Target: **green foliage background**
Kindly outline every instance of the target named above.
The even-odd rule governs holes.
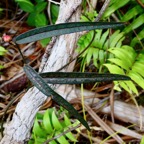
[[[127,1],[121,1],[111,0],[110,4],[104,14],[102,18],[103,22],[114,18],[110,15],[114,14],[121,22],[127,22],[126,26],[120,30],[110,31],[112,30],[103,31],[105,30],[99,30],[91,31],[81,37],[78,42],[78,47],[76,51],[79,53],[82,52],[90,43],[90,45],[81,56],[82,59],[81,66],[92,64],[96,67],[98,73],[102,73],[108,70],[110,73],[123,74],[131,77],[132,81],[123,82],[119,81],[115,82],[115,89],[119,90],[124,89],[131,94],[138,94],[138,87],[144,88],[144,76],[143,72],[144,68],[144,53],[143,49],[144,49],[143,43],[144,39],[144,9],[135,1],[125,0]],[[86,11],[81,17],[81,21],[94,21],[95,17],[97,16],[97,12],[94,10],[88,12]],[[128,8],[125,14],[121,13],[120,8],[122,9]],[[141,1],[144,2],[144,0]]]

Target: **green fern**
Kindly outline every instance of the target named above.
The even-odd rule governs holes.
[[[130,46],[134,47],[134,46],[142,40],[144,39],[144,31],[143,27],[144,21],[144,10],[141,6],[136,3],[138,2],[128,0],[122,1],[111,0],[110,4],[108,8],[105,13],[104,12],[103,18],[108,18],[112,13],[117,12],[120,19],[120,21],[126,22],[130,21],[130,24],[127,25],[123,30],[123,31],[125,34],[125,36],[128,32],[129,33],[134,30],[139,28],[138,33],[136,37],[132,37],[132,40]],[[119,11],[120,8],[124,7],[125,6],[129,7],[129,8],[125,14],[121,14]],[[143,2],[144,4],[144,0],[140,0]]]
[[[123,88],[130,93],[134,92],[132,93],[138,94],[138,91],[136,87],[135,83],[139,86],[144,89],[144,75],[143,71],[144,63],[144,51],[139,52],[141,53],[136,53],[136,52],[132,47],[128,46],[125,45],[120,48],[110,48],[109,51],[111,53],[115,56],[114,58],[110,58],[108,59],[110,63],[104,64],[108,69],[111,72],[109,73],[121,74],[129,76],[133,81],[126,81],[120,82],[122,81],[116,82],[115,81],[116,86],[119,85]]]
[[[40,144],[46,142],[47,140],[52,138],[58,135],[67,130],[69,126],[76,126],[79,122],[77,121],[73,124],[71,124],[71,122],[68,116],[68,112],[66,110],[62,109],[56,112],[57,111],[53,108],[49,108],[51,109],[46,110],[44,114],[42,114],[38,113],[35,120],[33,128],[32,133],[31,139],[29,140],[29,144]],[[61,144],[66,143],[64,144],[69,144],[69,141],[74,142],[76,142],[77,141],[71,132],[66,133],[66,134],[59,137],[55,140],[55,139],[49,142],[49,144]],[[63,115],[63,120],[60,121],[58,118]]]
[[[78,45],[77,52],[80,53],[88,46],[92,39],[93,39],[92,43],[91,44],[88,48],[82,55],[83,59],[85,59],[86,64],[88,65],[93,58],[93,64],[94,62],[95,67],[99,69],[105,62],[107,58],[113,57],[114,56],[107,51],[109,47],[121,47],[123,41],[125,37],[124,38],[124,33],[120,33],[120,31],[118,30],[113,33],[108,40],[109,31],[110,30],[108,30],[104,32],[101,30],[97,30],[95,31],[91,31],[87,34],[81,37],[78,41]],[[93,38],[94,35],[94,40]],[[95,32],[95,36],[94,34]]]
[[[110,4],[103,16],[103,19],[108,18],[112,13],[117,12],[118,15],[121,21],[130,21],[130,24],[125,27],[121,33],[119,30],[115,31],[108,39],[108,31],[105,32],[101,30],[96,30],[94,35],[94,31],[92,31],[85,35],[80,38],[78,42],[78,47],[77,51],[80,53],[90,44],[86,51],[84,52],[82,56],[83,60],[82,59],[82,64],[90,64],[91,60],[93,60],[93,65],[94,63],[95,67],[99,69],[99,72],[101,72],[101,68],[102,66],[106,66],[110,72],[110,73],[123,74],[131,77],[132,81],[115,82],[115,89],[120,90],[120,87],[124,88],[124,89],[130,93],[133,93],[138,94],[138,91],[136,87],[136,84],[142,88],[144,88],[144,75],[142,71],[142,67],[144,66],[144,52],[142,51],[138,53],[133,49],[134,46],[142,40],[144,39],[144,29],[142,28],[144,21],[144,9],[140,6],[134,1],[127,0],[125,1],[121,1],[111,0]],[[125,38],[125,35],[129,33],[134,30],[137,30],[138,33],[136,37],[132,37],[130,42],[130,46],[122,46],[122,43]],[[127,12],[123,15],[119,12],[120,7],[121,8],[125,6],[130,6],[130,7]],[[94,36],[94,40],[90,43]],[[142,47],[144,46],[141,43]],[[144,2],[144,0],[141,1]],[[110,63],[107,62],[109,61]]]
[[[109,6],[105,12],[103,16],[103,18],[107,18],[113,13],[117,10],[124,6],[128,4],[129,1],[130,3],[130,0],[126,0],[122,1],[123,0],[119,1],[121,0],[111,0],[110,4],[109,5]]]
[[[113,57],[113,54],[111,54],[106,50],[111,47],[120,47],[122,46],[122,42],[125,38],[124,36],[124,32],[120,32],[120,30],[115,31],[112,35],[109,35],[109,30],[105,31],[101,30],[94,30],[96,31],[91,31],[79,38],[78,43],[77,42],[78,48],[75,50],[79,53],[81,53],[83,50],[84,52],[81,56],[82,60],[81,62],[81,66],[85,65],[85,64],[89,65],[92,59],[95,67],[101,72],[103,65],[106,61],[108,58]],[[95,17],[97,16],[97,12],[93,10],[94,11],[86,12],[81,17],[81,21],[94,21]]]

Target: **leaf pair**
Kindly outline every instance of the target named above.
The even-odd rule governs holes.
[[[46,80],[48,81],[46,82],[55,83],[66,83],[70,84],[85,83],[87,82],[88,83],[92,81],[93,82],[101,81],[118,80],[129,80],[129,78],[125,76],[119,75],[108,74],[102,75],[97,75],[94,73],[73,73],[75,74],[69,73],[56,73],[56,75],[57,76],[53,77],[55,74],[53,73],[47,73],[43,74],[40,74],[45,77],[46,77],[46,75],[50,78]],[[38,73],[29,66],[27,65],[25,65],[24,68],[24,70],[27,76],[33,84],[35,86],[44,94],[49,97],[52,96],[52,99],[57,103],[62,106],[66,109],[76,118],[89,130],[91,130],[90,129],[86,121],[81,116],[74,108],[74,107],[61,96],[51,89],[48,85]],[[50,76],[47,75],[50,74]],[[60,77],[61,76],[63,77]]]
[[[76,118],[89,130],[90,130],[90,129],[87,123],[83,118],[74,108],[74,107],[61,96],[50,88],[48,85],[38,73],[33,69],[30,66],[26,65],[24,66],[24,70],[26,74],[29,79],[33,84],[36,87],[44,94],[48,97],[51,97],[52,95],[52,99],[57,103],[62,106],[66,109]]]
[[[72,33],[87,30],[100,29],[115,28],[113,27],[123,26],[123,23],[119,23],[113,22],[110,23],[106,22],[75,22],[77,23],[72,22],[74,23],[69,23],[53,25],[48,26],[31,30],[25,33],[20,35],[15,38],[15,42],[19,44],[26,43],[38,40],[49,37]],[[27,76],[33,84],[36,87],[44,94],[49,97],[52,96],[52,99],[60,105],[67,109],[70,113],[71,114],[76,118],[89,130],[91,130],[90,129],[87,123],[83,118],[74,108],[74,107],[61,96],[51,89],[41,76],[29,66],[25,64],[24,69],[24,70]],[[81,83],[93,81],[91,82],[114,80],[129,80],[129,78],[121,75],[99,75],[99,77],[98,77],[94,74],[89,73],[85,74],[77,73],[79,74],[74,73],[71,77],[68,73],[60,73],[62,74],[55,73],[55,78],[52,72],[47,74],[51,75],[47,81],[53,83],[64,83],[62,82],[63,80],[61,79],[64,79],[65,83],[70,83],[72,84],[74,80],[77,83]],[[46,74],[40,74],[45,77]],[[68,75],[70,79],[66,78]],[[62,77],[62,78],[59,77],[63,76]],[[59,81],[57,80],[60,79]],[[94,79],[96,80],[91,80]]]

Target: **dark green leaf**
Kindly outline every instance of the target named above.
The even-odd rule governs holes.
[[[24,70],[26,74],[29,79],[33,84],[36,87],[44,94],[49,97],[52,96],[52,99],[60,105],[62,106],[70,112],[70,114],[71,114],[76,118],[89,130],[90,130],[90,129],[87,123],[83,118],[74,108],[74,107],[61,96],[51,89],[39,74],[29,66],[27,65],[25,65],[24,68]]]
[[[86,72],[87,73],[77,72],[48,72],[46,73],[40,73],[40,75],[47,83],[56,84],[79,84],[84,83],[101,82],[109,81],[120,80],[130,80],[130,78],[126,76],[122,75],[114,74],[101,74]]]
[[[57,36],[59,35],[72,33],[77,32],[88,30],[99,29],[103,29],[114,28],[119,26],[123,26],[124,24],[125,23],[109,22],[111,23],[107,22],[70,22],[72,23],[67,23],[52,25],[47,26],[39,28],[34,29],[20,35],[15,38],[14,41],[18,44],[28,43],[34,41],[40,40],[49,37]]]

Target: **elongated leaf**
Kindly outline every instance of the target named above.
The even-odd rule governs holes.
[[[49,37],[58,36],[63,34],[67,34],[77,32],[88,30],[99,29],[104,29],[113,28],[121,26],[125,25],[123,24],[125,23],[111,22],[70,22],[72,23],[67,23],[52,25],[47,26],[39,28],[34,29],[20,35],[15,38],[14,41],[18,44],[28,43],[34,41],[40,40]]]
[[[128,81],[124,82],[126,83],[130,90],[130,94],[131,93],[133,92],[138,95],[138,91],[135,85],[132,81]]]
[[[119,82],[118,84],[123,88],[130,93],[131,93],[131,92],[128,86],[125,82]]]
[[[45,111],[43,118],[43,123],[44,127],[48,134],[53,134],[51,133],[55,130],[54,129],[52,125],[52,121],[51,119],[52,111],[53,109],[49,109]]]
[[[126,14],[122,17],[121,21],[128,21],[133,18],[137,15],[143,12],[143,8],[139,5],[137,5],[131,9],[128,10]]]
[[[111,73],[113,73],[125,75],[124,70],[117,66],[118,65],[110,64],[104,64],[104,66],[106,66],[110,72]]]
[[[62,130],[63,129],[62,125],[58,119],[58,116],[57,118],[56,114],[54,110],[52,113],[52,121],[53,127],[57,130]]]
[[[71,121],[70,120],[66,114],[64,114],[64,122],[66,126],[67,126],[71,125]]]
[[[115,47],[119,40],[123,37],[124,37],[124,33],[122,32],[118,34],[117,34],[116,38],[115,36],[112,42],[110,43],[110,47]]]
[[[42,132],[44,131],[41,127],[38,122],[38,119],[36,118],[34,123],[33,130],[34,134],[43,138],[47,137],[46,136],[46,133]]]
[[[130,80],[130,78],[126,76],[122,75],[114,74],[101,74],[86,72],[87,73],[77,72],[48,72],[46,73],[40,73],[40,75],[47,83],[56,84],[78,84],[85,83],[102,82],[108,81],[121,80]]]
[[[103,33],[99,42],[101,44],[100,47],[101,48],[103,48],[103,44],[104,45],[107,39],[109,33],[109,29],[104,33]],[[106,49],[106,47],[104,47],[105,51]]]
[[[132,30],[133,30],[143,25],[144,21],[144,13],[142,14],[137,18],[128,26],[123,30],[123,32],[128,33]]]
[[[130,67],[132,66],[133,62],[131,59],[131,54],[132,52],[131,51],[127,51],[121,48],[115,48],[117,49],[112,48],[108,50],[112,53],[118,58],[124,61],[125,61],[127,66]]]
[[[138,85],[144,89],[144,79],[141,77],[142,76],[137,73],[133,71],[130,71],[128,75],[130,76],[132,80],[136,82]]]
[[[130,0],[116,0],[115,2],[111,1],[110,5],[105,12],[103,16],[103,18],[110,16],[113,12],[127,4]],[[112,4],[112,2],[113,2],[113,3]]]
[[[109,45],[109,48],[116,47],[119,47],[117,46],[118,44],[118,43],[122,41],[121,39],[125,38],[124,37],[124,33],[120,32],[120,30],[118,30],[114,32],[110,37],[111,38],[107,38],[109,39],[104,43],[104,47],[106,50]],[[115,38],[116,38],[116,39],[115,40]],[[120,46],[121,48],[121,45]],[[116,45],[115,45],[115,44],[116,44]]]
[[[62,106],[70,112],[70,114],[71,114],[76,118],[89,130],[90,130],[90,129],[87,123],[83,118],[74,108],[74,107],[61,96],[51,89],[39,74],[29,66],[27,65],[25,65],[24,68],[24,70],[27,76],[33,84],[36,87],[44,94],[48,97],[52,96],[52,99],[57,103]]]
[[[128,70],[130,68],[125,64],[127,63],[117,58],[110,58],[109,61],[123,68],[123,69]]]
[[[64,135],[63,135],[59,137],[58,136],[57,141],[61,144],[70,144],[66,139]],[[61,132],[56,132],[55,136],[59,135],[60,133]]]
[[[144,72],[142,68],[144,65],[144,63],[136,62],[135,63],[132,68],[132,71],[139,73],[143,78],[144,76]]]

